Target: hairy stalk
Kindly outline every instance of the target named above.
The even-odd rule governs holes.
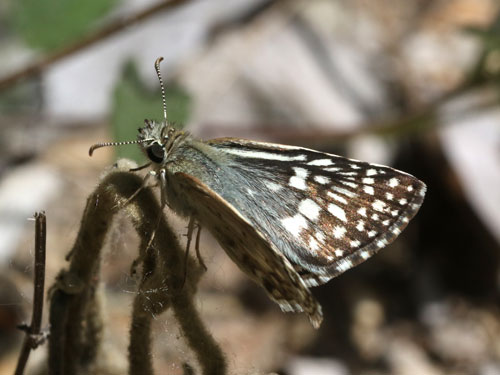
[[[151,359],[151,319],[172,306],[188,344],[195,352],[204,374],[226,374],[226,365],[222,352],[203,324],[194,306],[193,299],[202,270],[191,257],[188,261],[189,277],[184,286],[184,252],[168,224],[151,189],[143,188],[128,205],[126,200],[142,186],[142,178],[132,173],[114,170],[105,176],[100,184],[88,199],[78,236],[70,253],[70,268],[61,272],[52,290],[50,313],[51,331],[49,347],[49,373],[54,374],[64,374],[91,371],[99,351],[103,324],[100,313],[98,293],[100,254],[105,236],[114,215],[122,208],[127,214],[141,239],[140,256],[143,266],[142,279],[133,306],[129,351],[130,374],[153,374]],[[155,228],[156,234],[150,247],[146,249]],[[158,216],[161,221],[156,229]]]

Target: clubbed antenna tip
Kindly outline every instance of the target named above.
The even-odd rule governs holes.
[[[166,104],[165,91],[163,81],[161,75],[160,68],[160,64],[162,60],[163,62],[163,57],[158,57],[155,62],[155,69],[160,83],[161,93],[162,95],[163,111],[165,123],[167,120],[167,113]]]

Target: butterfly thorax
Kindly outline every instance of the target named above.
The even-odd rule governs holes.
[[[146,120],[145,126],[139,129],[138,139],[145,154],[152,163],[151,167],[159,178],[168,205],[179,215],[186,217],[196,216],[196,209],[185,202],[193,202],[185,196],[188,192],[177,184],[175,176],[178,173],[186,174],[206,183],[213,189],[219,191],[223,189],[224,178],[220,179],[216,176],[224,175],[221,171],[221,165],[227,164],[226,157],[220,152],[201,140],[195,139],[187,132],[178,130],[165,122],[158,122]]]

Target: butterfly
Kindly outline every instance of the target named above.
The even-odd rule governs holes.
[[[309,289],[324,283],[366,260],[395,239],[417,212],[423,202],[426,190],[425,183],[406,173],[389,167],[364,162],[305,148],[233,138],[222,138],[205,141],[195,138],[187,132],[176,129],[167,122],[164,88],[159,67],[162,58],[157,58],[155,65],[162,92],[164,121],[159,122],[146,120],[135,141],[100,143],[91,147],[90,154],[98,147],[138,143],[149,160],[150,172],[159,182],[162,203],[181,216],[190,219],[190,229],[194,223],[209,230],[221,246],[240,269],[267,292],[268,296],[287,312],[305,312],[314,328],[318,328],[323,320],[321,307]]]

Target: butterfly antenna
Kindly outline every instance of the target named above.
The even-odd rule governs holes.
[[[104,147],[113,146],[127,145],[141,143],[146,141],[148,140],[134,140],[134,141],[114,142],[110,142],[98,143],[91,146],[89,150],[89,156],[92,156],[93,153],[96,149]]]
[[[167,122],[167,113],[166,104],[165,91],[163,81],[161,75],[160,68],[160,64],[163,59],[163,57],[159,57],[155,62],[154,66],[159,80],[161,90],[163,107],[164,120]]]

